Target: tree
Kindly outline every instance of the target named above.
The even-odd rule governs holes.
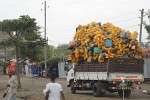
[[[39,60],[39,54],[42,50],[41,49],[44,44],[43,40],[40,35],[38,31],[39,27],[37,27],[35,20],[37,19],[31,18],[27,15],[25,16],[20,16],[20,18],[18,19],[14,19],[4,20],[1,22],[0,23],[0,31],[1,31],[9,35],[9,38],[5,40],[1,41],[1,45],[5,46],[10,47],[10,46],[15,48],[16,58],[16,70],[17,78],[19,86],[19,88],[21,88],[20,77],[20,69],[18,63],[19,59],[28,58],[29,58],[35,61],[38,60]]]
[[[55,47],[50,45],[49,47],[50,49],[49,48],[50,52],[50,59],[47,59],[48,72],[51,72],[52,67],[54,67],[53,64],[58,64],[60,62],[65,60],[69,53],[68,47],[70,46],[67,44],[61,44],[63,45],[59,45],[57,48],[53,48]],[[39,65],[44,67],[45,61],[41,61],[40,63],[41,64]]]
[[[144,23],[146,31],[147,31],[148,35],[147,39],[150,40],[150,25],[148,25],[144,20],[143,24]],[[147,13],[146,11],[146,15],[148,18],[150,23],[150,11],[149,9]]]
[[[55,47],[51,45],[48,47],[49,52],[48,50],[49,54],[49,57],[47,58],[54,58],[54,53]]]
[[[54,55],[58,57],[58,59],[59,57],[61,62],[65,57],[66,59],[66,55],[67,57],[69,53],[68,47],[69,49],[69,45],[67,44],[61,44],[63,45],[59,45],[54,51]]]
[[[148,35],[147,39],[150,40],[150,25],[145,24],[145,28],[148,34]]]

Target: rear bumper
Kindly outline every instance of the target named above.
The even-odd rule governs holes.
[[[114,90],[140,90],[142,88],[140,87],[130,87],[127,86],[123,87],[109,87],[109,89]]]

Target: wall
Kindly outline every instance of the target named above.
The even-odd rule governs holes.
[[[59,63],[58,64],[58,70],[59,78],[66,78],[65,67],[65,62],[61,62]]]

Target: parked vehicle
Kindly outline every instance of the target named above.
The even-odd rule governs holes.
[[[69,62],[66,63],[67,79],[67,86],[69,86],[71,87],[71,91],[73,94],[76,93],[77,90],[91,90],[93,91],[93,95],[97,97],[102,96],[103,96],[108,92],[112,93],[114,92],[118,92],[119,96],[122,97],[129,97],[131,93],[131,91],[134,91],[141,88],[136,84],[142,83],[144,79],[143,74],[143,69],[144,61],[143,59],[129,58],[111,58],[106,61],[102,63],[95,62],[87,63],[89,62],[84,62],[76,64]]]

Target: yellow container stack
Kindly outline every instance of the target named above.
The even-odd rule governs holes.
[[[110,58],[121,57],[119,58],[126,57],[130,57],[139,58],[139,59],[143,58],[143,52],[141,47],[137,40],[138,34],[139,33],[135,32],[132,33],[128,31],[126,31],[118,27],[117,27],[110,23],[106,23],[102,25],[99,23],[92,22],[91,24],[88,24],[84,26],[79,25],[76,30],[76,32],[74,36],[74,39],[70,42],[70,46],[69,48],[70,50],[69,59],[76,63],[84,61],[89,62],[103,62],[106,60],[104,59]]]

